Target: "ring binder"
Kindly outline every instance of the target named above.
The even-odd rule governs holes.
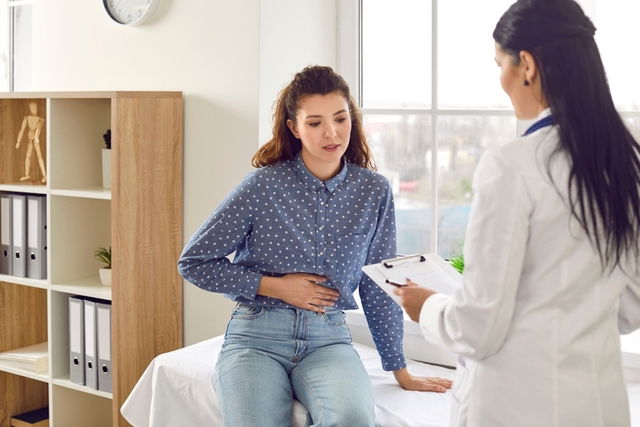
[[[401,261],[405,261],[410,262],[410,260],[414,258],[418,258],[417,262],[423,262],[427,259],[423,256],[425,255],[416,254],[414,255],[402,256],[382,261],[382,265],[387,268],[393,268],[394,266],[395,265],[403,264],[405,263]]]

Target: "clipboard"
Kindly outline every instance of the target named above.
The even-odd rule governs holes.
[[[399,303],[401,299],[392,292],[399,286],[405,286],[407,278],[420,285],[448,295],[453,293],[462,286],[462,275],[442,257],[435,253],[426,253],[399,257],[383,261],[377,264],[372,264],[362,267],[363,272],[368,276],[392,298],[395,302]]]

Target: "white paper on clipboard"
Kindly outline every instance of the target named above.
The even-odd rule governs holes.
[[[434,252],[428,254],[399,257],[376,264],[367,265],[361,268],[369,277],[398,303],[400,302],[399,297],[395,295],[394,290],[398,287],[388,283],[405,284],[407,279],[427,288],[449,295],[455,292],[462,284],[462,275],[444,259]]]

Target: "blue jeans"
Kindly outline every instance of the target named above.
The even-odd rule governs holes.
[[[352,346],[350,333],[345,321],[345,313],[336,310],[322,314],[300,309],[255,307],[239,304],[235,309],[228,325],[224,343],[216,367],[215,386],[226,427],[291,426],[293,398],[302,403],[309,413],[307,424],[321,427],[338,426],[374,426],[374,405],[372,385],[358,354]]]

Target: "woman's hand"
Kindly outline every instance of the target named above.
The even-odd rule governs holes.
[[[407,279],[407,286],[398,287],[394,292],[397,295],[401,297],[401,305],[413,321],[419,322],[419,318],[422,307],[427,298],[436,293],[435,291],[421,286]]]
[[[293,273],[280,277],[262,276],[257,293],[261,295],[280,299],[283,301],[300,308],[320,313],[325,313],[325,306],[334,306],[336,301],[339,297],[339,292],[318,284],[327,281],[327,277],[305,273]]]
[[[402,388],[406,390],[419,391],[445,392],[452,387],[452,381],[444,378],[436,377],[420,377],[411,375],[406,368],[404,368],[399,370],[393,371],[395,379]]]

